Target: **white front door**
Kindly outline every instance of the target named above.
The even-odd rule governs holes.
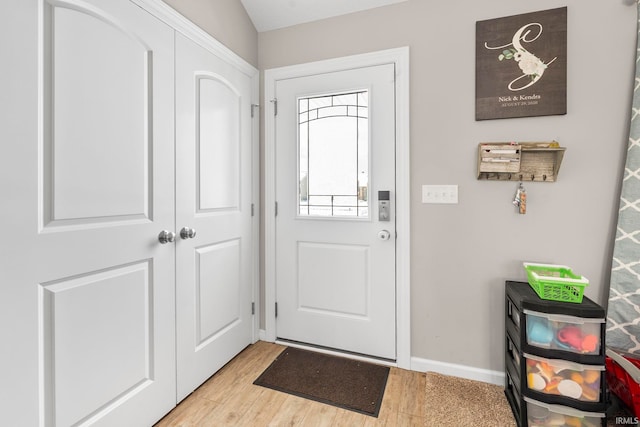
[[[177,346],[178,400],[181,400],[249,344],[252,339],[252,229],[251,206],[252,196],[251,78],[178,33],[176,39],[176,169],[177,293]]]
[[[160,244],[157,234],[174,229],[173,30],[127,0],[97,1],[63,1],[19,0],[2,2],[2,44],[3,62],[0,138],[4,152],[0,180],[2,236],[0,259],[0,324],[2,343],[0,354],[0,412],[5,426],[68,426],[72,425],[139,426],[152,424],[176,404],[175,343],[174,244]]]
[[[283,79],[275,82],[277,113],[275,120],[275,189],[277,204],[276,229],[276,296],[277,306],[276,333],[278,338],[394,360],[396,356],[396,310],[395,119],[395,65],[391,63],[347,70]]]

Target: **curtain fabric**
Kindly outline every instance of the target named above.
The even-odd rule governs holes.
[[[640,356],[640,64],[640,20],[638,24],[636,62],[636,69],[627,156],[621,192],[617,228],[614,246],[606,331],[606,344],[608,348]],[[640,3],[637,3],[638,15],[640,19]]]

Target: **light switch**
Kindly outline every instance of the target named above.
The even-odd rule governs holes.
[[[422,202],[432,204],[458,204],[458,185],[422,185]]]

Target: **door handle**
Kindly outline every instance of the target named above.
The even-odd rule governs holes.
[[[164,230],[162,230],[159,234],[158,236],[158,240],[161,244],[172,243],[175,241],[175,233],[170,231]]]
[[[380,230],[377,235],[379,239],[384,241],[389,240],[391,235],[389,231],[387,230]]]
[[[196,236],[196,230],[192,228],[188,227],[183,227],[180,232],[180,236],[182,239],[186,239],[193,238]]]

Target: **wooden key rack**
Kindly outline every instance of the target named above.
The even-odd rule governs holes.
[[[482,180],[525,181],[553,182],[556,180],[566,147],[560,147],[556,141],[550,142],[487,142],[478,144],[477,179]]]

